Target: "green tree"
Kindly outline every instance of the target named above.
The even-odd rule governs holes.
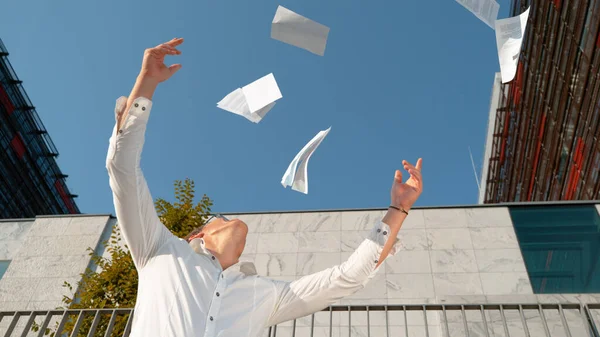
[[[110,239],[103,242],[108,253],[108,257],[96,255],[92,248],[88,248],[92,260],[97,267],[93,270],[87,268],[77,286],[78,291],[71,297],[66,296],[62,299],[64,306],[59,309],[95,309],[118,308],[134,308],[137,294],[138,275],[129,251],[122,248],[121,242],[122,238],[119,227],[114,226]],[[183,181],[174,181],[176,202],[172,203],[160,198],[155,201],[156,211],[162,223],[175,235],[182,238],[194,229],[203,225],[211,210],[212,202],[205,194],[198,203],[194,204],[195,186],[193,181],[188,178]],[[129,315],[119,315],[116,320],[113,335],[122,336]],[[109,323],[109,314],[101,316],[94,336],[102,337]],[[90,314],[83,318],[78,335],[86,336],[92,324],[94,316]],[[63,331],[71,333],[75,325],[77,317],[70,317]],[[46,329],[45,334],[53,336],[56,329]],[[62,285],[72,291],[73,286],[66,282]],[[39,331],[40,326],[34,323],[33,330]]]

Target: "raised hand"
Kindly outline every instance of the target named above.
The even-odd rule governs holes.
[[[411,175],[406,182],[402,183],[402,173],[400,170],[396,170],[393,185],[391,191],[391,205],[397,207],[402,208],[407,211],[411,208],[421,194],[423,187],[421,171],[422,165],[422,160],[420,157],[415,166],[414,166],[405,160],[402,161],[405,170]]]
[[[175,48],[183,43],[183,38],[175,38],[170,41],[145,50],[141,69],[133,88],[128,98],[126,107],[123,114],[118,116],[118,129],[121,130],[122,122],[126,119],[135,99],[142,97],[151,100],[156,89],[159,83],[165,81],[181,68],[181,64],[174,64],[170,66],[165,65],[164,60],[167,55],[179,55],[182,53]]]
[[[154,80],[158,83],[165,81],[181,68],[181,64],[174,64],[170,66],[165,65],[164,61],[167,55],[179,55],[182,53],[176,47],[183,43],[183,38],[175,38],[170,41],[145,50],[140,75],[145,78]]]

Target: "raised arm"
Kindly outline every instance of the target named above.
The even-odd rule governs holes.
[[[391,193],[391,206],[382,221],[375,224],[368,237],[362,242],[349,259],[341,264],[317,273],[306,276],[292,282],[286,282],[274,281],[276,301],[273,312],[268,322],[268,326],[304,316],[322,309],[342,298],[350,295],[363,288],[368,281],[375,275],[381,263],[390,255],[394,255],[397,249],[397,235],[408,212],[422,191],[421,169],[422,161],[420,158],[415,167],[404,160],[404,167],[410,174],[410,178],[403,184],[401,171],[396,171]]]
[[[123,97],[117,100],[116,115],[116,123],[111,137],[106,162],[118,223],[126,243],[132,255],[136,267],[139,271],[156,252],[164,242],[172,236],[168,229],[162,225],[156,213],[153,200],[140,167],[140,161],[144,141],[146,126],[152,106],[152,97],[159,83],[164,81],[171,77],[181,66],[175,65],[168,67],[164,65],[164,59],[166,55],[176,55],[180,53],[175,47],[183,42],[182,38],[173,40],[145,51],[141,71],[128,98]]]

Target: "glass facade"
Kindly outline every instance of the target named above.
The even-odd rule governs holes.
[[[532,206],[514,206],[510,208],[510,213],[526,266],[532,286],[534,292],[539,294],[562,293],[600,293],[600,217],[595,206],[591,205]]]
[[[79,210],[74,200],[75,195],[71,194],[66,184],[66,176],[61,171],[57,164],[56,159],[58,153],[42,122],[8,60],[8,52],[0,39],[0,218],[30,218],[40,215],[69,214],[77,214]]]
[[[492,139],[488,144],[488,154],[486,175],[483,179],[485,186],[483,203],[497,203],[519,201],[596,200],[600,198],[600,142],[597,137],[600,132],[600,15],[600,0],[555,0],[551,1],[511,0],[511,16],[516,16],[530,8],[528,21],[515,79],[501,86],[498,100],[491,103],[497,107],[495,116],[491,118],[493,130],[489,135]]]

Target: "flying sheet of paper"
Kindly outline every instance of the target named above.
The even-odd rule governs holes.
[[[460,4],[493,29],[495,28],[495,22],[497,18],[499,11],[500,6],[496,1],[492,0],[455,0]]]
[[[515,76],[518,64],[523,38],[524,37],[529,13],[529,8],[518,16],[497,20],[495,25],[497,45],[502,81],[502,83],[510,82]]]
[[[282,42],[307,50],[318,55],[323,56],[325,51],[328,36],[330,28],[300,15],[282,6],[279,6],[272,22],[271,37]]]
[[[273,74],[271,73],[241,88],[236,89],[217,103],[217,107],[222,109],[242,116],[255,123],[259,123],[272,108],[278,99],[283,98]]]
[[[330,131],[331,127],[326,130],[321,131],[309,142],[302,149],[295,157],[288,167],[282,178],[281,182],[284,187],[291,186],[293,190],[307,194],[308,192],[308,184],[307,167],[309,159],[320,144]]]

